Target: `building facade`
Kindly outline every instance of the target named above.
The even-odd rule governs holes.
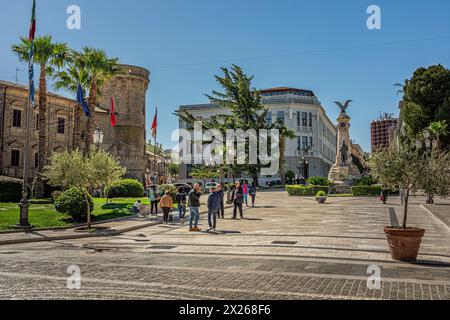
[[[376,150],[389,148],[392,142],[394,141],[397,129],[399,125],[399,118],[393,118],[392,115],[386,114],[380,117],[380,118],[376,120],[371,122],[371,142],[372,152],[376,151]]]
[[[127,169],[127,177],[136,179],[144,182],[147,162],[146,149],[146,137],[145,116],[146,94],[149,84],[149,71],[139,67],[121,65],[121,71],[117,76],[102,87],[98,105],[95,113],[96,125],[101,131],[104,138],[101,147],[119,159],[120,164]],[[28,87],[0,80],[0,175],[18,178],[23,178],[23,159],[26,130],[26,114],[28,91]],[[48,155],[66,150],[72,150],[81,146],[73,146],[74,112],[75,101],[62,96],[48,92],[47,133]],[[31,139],[28,163],[30,180],[36,175],[38,144],[38,128],[37,124],[38,106],[36,105],[33,111],[33,121],[30,127]],[[109,122],[110,96],[114,97],[117,120],[117,127],[111,128]],[[83,129],[85,120],[83,115],[81,126]],[[40,94],[36,92],[36,102]]]
[[[335,126],[330,120],[320,102],[312,91],[306,90],[282,87],[262,90],[262,102],[269,110],[267,121],[272,123],[280,119],[291,129],[296,133],[296,138],[287,141],[285,156],[286,156],[286,169],[295,172],[298,177],[327,176],[331,167],[335,162],[337,146],[337,131]],[[228,110],[216,105],[206,104],[208,105],[198,105],[180,106],[179,112],[192,114],[197,120],[209,119],[220,114],[231,114]],[[180,179],[190,179],[189,171],[193,168],[193,164],[181,164],[180,169]],[[180,129],[189,129],[186,123],[180,120]],[[280,177],[271,177],[272,180]]]

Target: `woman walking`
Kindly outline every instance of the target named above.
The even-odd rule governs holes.
[[[163,213],[163,221],[166,225],[169,221],[169,215],[173,207],[173,200],[170,191],[166,191],[164,196],[161,198],[160,205],[162,209]]]
[[[152,185],[148,190],[148,197],[150,201],[151,205],[151,215],[157,215],[158,213],[158,202],[160,197],[157,191],[156,186]],[[156,213],[153,213],[154,212]]]
[[[246,205],[247,208],[248,206],[248,199],[249,191],[249,187],[247,182],[245,182],[242,187],[243,191],[244,201]]]

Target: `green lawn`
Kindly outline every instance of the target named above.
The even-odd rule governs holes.
[[[56,212],[53,204],[48,204],[45,202],[39,201],[33,202],[30,208],[29,215],[30,223],[37,228],[50,227],[64,227],[79,223],[81,223],[72,221],[70,216]],[[122,198],[114,199],[112,203],[106,203],[106,199],[100,199],[94,199],[95,206],[92,214],[94,222],[118,218],[125,217],[132,215],[130,209],[138,199]],[[0,203],[0,230],[10,229],[19,222],[19,206],[15,203]],[[144,205],[149,205],[149,198],[142,198],[141,200]]]

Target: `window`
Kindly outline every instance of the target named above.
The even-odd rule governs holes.
[[[307,114],[306,112],[302,112],[302,125],[303,127],[307,127],[308,125],[307,118]]]
[[[309,127],[312,128],[313,126],[313,117],[312,113],[309,113]]]
[[[58,118],[58,126],[57,130],[58,134],[65,134],[65,118]]]
[[[309,146],[311,146],[311,148],[314,144],[313,143],[313,137],[310,137],[309,139],[310,141]]]
[[[298,112],[297,115],[297,126],[300,127],[301,125],[301,112]]]
[[[35,153],[34,156],[34,167],[37,168],[38,168],[38,162],[39,158],[38,157],[38,153]]]
[[[14,109],[13,112],[12,126],[16,128],[21,128],[21,116],[22,114],[21,110]]]
[[[269,126],[273,125],[272,124],[272,113],[270,112],[268,112],[266,117],[266,121]]]
[[[308,146],[308,137],[304,136],[303,138],[302,136],[302,150],[306,150]]]
[[[11,150],[11,166],[14,167],[19,167],[20,165],[20,150]]]
[[[303,138],[299,137],[297,139],[297,150],[300,151],[302,150],[302,139]]]
[[[35,114],[35,130],[39,130],[39,114]]]
[[[277,113],[277,117],[279,121],[280,119],[283,124],[284,124],[285,120],[285,113],[284,111],[280,111]]]

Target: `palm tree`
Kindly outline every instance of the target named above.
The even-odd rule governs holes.
[[[286,168],[285,170],[286,159],[285,154],[287,141],[291,139],[295,139],[297,136],[294,130],[291,129],[286,126],[283,122],[279,121],[278,121],[275,127],[275,128],[279,130],[280,140],[279,144],[280,160],[279,168],[280,170],[280,175],[283,187],[287,186],[286,185]]]
[[[443,143],[442,139],[448,134],[448,125],[444,119],[443,121],[441,121],[433,122],[429,125],[428,130],[432,135],[434,140],[434,145],[436,149],[441,150],[443,149]]]
[[[66,43],[53,42],[51,35],[36,37],[34,41],[34,60],[40,67],[38,114],[39,140],[38,161],[37,173],[34,194],[36,197],[41,198],[44,196],[44,183],[42,178],[43,170],[46,165],[48,152],[47,145],[47,125],[46,121],[47,99],[47,76],[51,76],[56,70],[63,67],[66,62],[70,49]],[[20,61],[25,62],[29,62],[29,54],[31,46],[31,42],[26,38],[21,38],[20,43],[12,46],[12,51],[17,54]]]
[[[119,71],[118,58],[109,58],[106,53],[102,50],[88,47],[84,47],[81,52],[77,53],[74,58],[76,63],[86,72],[86,76],[89,80],[89,92],[88,105],[91,116],[87,119],[84,140],[84,150],[85,154],[88,154],[93,143],[93,136],[96,122],[95,111],[97,104],[97,100],[100,89],[104,83],[114,77]]]
[[[74,94],[75,95],[78,89],[78,84],[80,84],[85,93],[90,83],[90,79],[85,69],[77,62],[75,58],[78,54],[73,50],[68,61],[68,65],[66,70],[58,72],[54,75],[55,82],[54,85],[55,89],[59,90],[64,89]],[[82,107],[79,103],[75,103],[74,107],[73,126],[73,137],[72,141],[74,149],[82,145],[82,129],[81,125],[82,111]]]

